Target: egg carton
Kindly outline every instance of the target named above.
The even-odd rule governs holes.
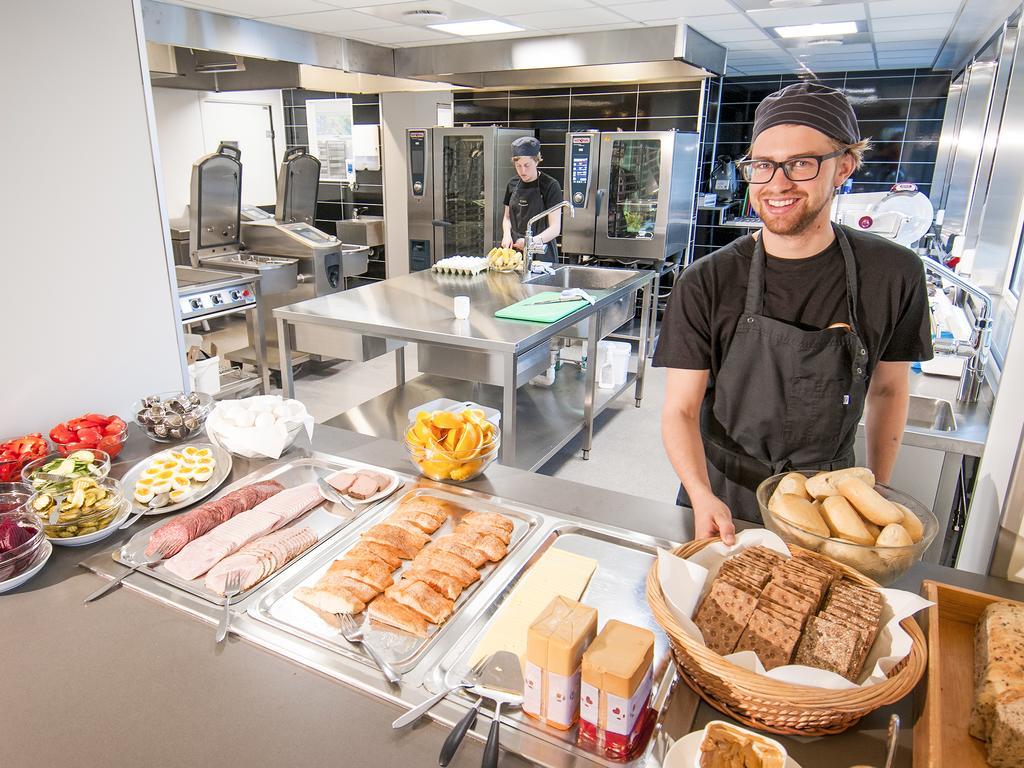
[[[476,257],[455,256],[442,259],[432,265],[431,270],[438,273],[445,274],[472,276],[477,275],[487,270],[488,266],[488,259],[484,257]]]

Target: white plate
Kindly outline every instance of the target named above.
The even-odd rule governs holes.
[[[101,540],[116,532],[121,524],[128,518],[132,511],[132,505],[126,498],[122,503],[121,510],[106,527],[93,533],[81,536],[66,538],[47,537],[49,541],[56,545],[74,547],[84,546]]]
[[[154,454],[139,462],[126,472],[121,481],[126,498],[131,502],[133,515],[142,512],[144,516],[161,515],[187,508],[208,497],[220,487],[231,473],[233,462],[232,455],[220,446],[213,443],[201,442],[191,442],[165,448],[158,452],[179,451],[187,447],[207,448],[212,451],[216,464],[213,474],[205,483],[196,484],[197,489],[195,493],[184,500],[175,504],[170,504],[160,507],[150,507],[134,500],[135,485],[144,470],[158,454]]]
[[[697,768],[701,742],[704,734],[703,729],[691,733],[676,742],[666,755],[662,763],[663,768]],[[786,768],[802,768],[799,764],[791,757],[787,756]]]
[[[0,583],[0,594],[14,589],[22,585],[30,579],[43,568],[52,554],[53,548],[49,540],[44,540],[40,548],[42,556],[37,555],[38,559],[35,565],[17,576]]]
[[[352,497],[347,494],[335,491],[338,495],[342,497],[350,503],[357,506],[370,504],[390,494],[396,490],[401,481],[399,477],[394,473],[380,468],[365,466],[354,466],[350,468],[344,468],[337,471],[355,474],[364,469],[380,474],[391,476],[391,481],[386,488],[365,499],[357,499]],[[335,474],[334,470],[323,475],[324,481],[329,476]]]

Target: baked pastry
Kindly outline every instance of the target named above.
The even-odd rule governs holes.
[[[700,747],[699,768],[784,768],[787,761],[787,754],[784,748],[776,741],[744,729],[719,721],[714,721],[706,725]]]
[[[970,736],[988,741],[988,763],[995,768],[1008,768],[1024,764],[1024,605],[996,602],[987,606],[980,617],[975,634],[975,695],[969,726]]]

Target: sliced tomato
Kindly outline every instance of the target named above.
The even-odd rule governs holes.
[[[100,439],[96,447],[100,450],[102,450],[109,454],[111,457],[115,457],[121,450],[123,445],[116,437],[108,435]]]
[[[92,422],[94,425],[104,427],[109,423],[112,417],[104,416],[100,414],[90,413],[91,414],[86,414],[81,418],[85,421]]]
[[[49,434],[51,440],[55,442],[64,444],[76,441],[76,434],[64,424],[59,424],[52,429]]]
[[[113,417],[103,430],[106,435],[118,435],[122,433],[126,426],[124,421],[117,417]]]
[[[73,442],[66,444],[59,445],[59,452],[65,456],[76,451],[83,450],[87,450],[95,447],[94,445],[90,445],[83,442]]]
[[[103,435],[99,429],[95,427],[86,427],[77,430],[77,436],[79,441],[83,443],[87,443],[91,446],[95,446],[99,442]]]

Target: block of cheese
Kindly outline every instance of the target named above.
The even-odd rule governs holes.
[[[651,720],[649,706],[653,680],[653,657],[655,637],[652,631],[615,620],[609,620],[584,654],[581,672],[581,736],[586,740],[592,740],[598,750],[615,759],[626,759],[641,741]]]
[[[582,656],[584,652],[596,635],[598,610],[563,596],[556,596],[529,627],[524,675],[525,690],[522,708],[526,713],[562,730],[570,729],[578,719]]]
[[[487,631],[474,651],[469,661],[471,665],[497,651],[506,650],[515,653],[524,662],[526,657],[528,628],[555,596],[563,596],[576,601],[581,598],[597,566],[597,561],[559,549],[551,548],[541,556],[519,581],[498,610]]]

